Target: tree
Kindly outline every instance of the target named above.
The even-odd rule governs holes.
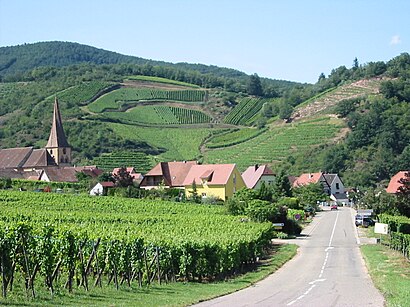
[[[398,190],[397,197],[397,203],[398,211],[403,215],[410,217],[410,171],[406,172],[404,177],[399,180],[399,182],[401,185]]]
[[[280,170],[276,177],[272,187],[273,191],[273,198],[291,197],[292,195],[291,185],[289,180],[288,177],[283,169],[281,170]]]
[[[298,198],[300,202],[305,208],[310,207],[317,209],[317,202],[320,201],[325,200],[327,197],[325,193],[324,192],[323,187],[321,183],[313,183],[306,185],[293,189],[293,191],[294,195]]]
[[[130,174],[125,167],[121,167],[117,173],[113,175],[114,182],[117,187],[127,187],[133,185],[133,178]]]
[[[353,62],[353,67],[352,65],[353,70],[357,70],[359,67],[359,63],[357,58],[356,56]]]
[[[255,73],[256,74],[251,75],[249,80],[248,89],[248,94],[251,95],[259,96],[263,96],[263,91],[261,83],[259,76]]]

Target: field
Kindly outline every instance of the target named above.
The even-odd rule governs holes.
[[[100,113],[109,110],[120,110],[131,103],[136,103],[139,101],[167,101],[190,102],[203,102],[205,95],[205,91],[199,90],[163,90],[147,88],[132,88],[124,87],[106,94],[96,100],[87,106],[91,112]]]
[[[208,115],[200,111],[184,108],[172,106],[150,105],[146,106],[138,106],[129,110],[126,112],[106,112],[103,117],[122,120],[130,123],[134,123],[154,125],[164,125],[195,124],[208,123],[212,121],[212,118]]]
[[[126,139],[144,141],[155,148],[162,149],[166,152],[152,158],[157,162],[165,161],[198,159],[199,153],[199,148],[202,143],[215,129],[198,128],[194,129],[168,128],[140,127],[120,124],[110,123],[109,127],[113,129],[116,134]]]
[[[3,296],[12,291],[10,282],[25,285],[29,297],[35,297],[35,287],[44,287],[53,293],[57,289],[62,292],[67,287],[69,293],[78,288],[104,287],[112,281],[118,289],[120,284],[142,286],[153,282],[187,280],[195,280],[219,278],[241,270],[244,264],[254,263],[270,240],[272,229],[269,223],[242,222],[241,218],[226,215],[223,207],[168,202],[164,201],[122,199],[107,197],[95,198],[86,196],[10,191],[0,191],[0,247],[2,252],[3,284]],[[46,282],[34,282],[36,278]],[[11,265],[14,260],[17,266]],[[26,277],[29,283],[23,282]]]
[[[343,126],[342,120],[327,118],[325,117],[320,119],[281,126],[273,126],[268,130],[246,142],[225,148],[205,151],[204,158],[207,163],[225,163],[229,161],[237,164],[240,170],[244,170],[250,165],[256,164],[271,163],[275,161],[281,161],[293,153],[302,151],[315,146],[329,142],[340,130]]]

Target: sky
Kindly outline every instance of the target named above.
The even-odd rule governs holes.
[[[0,47],[45,41],[65,41],[76,42],[128,55],[163,61],[197,63],[233,68],[249,74],[257,73],[261,77],[301,82],[315,83],[322,72],[328,77],[332,70],[343,65],[350,69],[356,57],[360,64],[379,61],[387,61],[410,49],[410,1],[406,0],[321,0],[152,0],[0,0]]]

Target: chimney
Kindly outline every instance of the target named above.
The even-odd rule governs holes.
[[[255,166],[255,171],[260,167],[258,166],[260,165],[256,164],[255,164],[254,168]]]

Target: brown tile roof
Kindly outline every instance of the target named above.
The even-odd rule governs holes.
[[[0,178],[22,179],[35,180],[39,180],[42,172],[42,170],[30,171],[21,171],[13,169],[0,169]]]
[[[313,183],[318,183],[322,174],[323,173],[320,172],[316,173],[308,173],[300,175],[294,182],[292,187],[296,187],[306,185]]]
[[[57,182],[78,182],[78,180],[76,176],[77,170],[73,167],[65,167],[61,168],[57,167],[52,167],[44,170],[44,172],[47,176],[50,181]]]
[[[387,188],[386,187],[386,192],[389,193],[395,194],[396,193],[400,190],[399,189],[402,185],[399,181],[400,179],[405,178],[405,174],[409,172],[410,172],[410,170],[408,171],[400,171],[392,177]]]
[[[22,148],[16,148],[4,149],[0,149],[0,169],[3,168],[18,168],[22,167],[27,160],[31,154],[33,150],[33,147],[26,147]]]
[[[50,133],[50,134],[46,148],[65,147],[70,147],[70,146],[67,141],[63,128],[61,116],[60,112],[57,98],[55,98],[54,107],[53,117],[52,122],[52,127]]]
[[[46,149],[34,149],[31,153],[31,154],[26,161],[23,166],[23,168],[41,167],[52,166],[56,166],[56,164],[54,160],[51,156]]]
[[[197,161],[176,161],[172,162],[162,162],[158,164],[144,176],[144,178],[141,183],[141,186],[144,186],[147,178],[151,176],[162,176],[166,185],[172,187],[182,187],[185,178],[192,166],[197,165]]]
[[[143,174],[139,173],[136,172],[134,167],[126,167],[126,171],[130,174],[134,181],[135,180],[141,180],[143,176],[141,175]],[[112,175],[118,175],[120,168],[114,168],[112,172]]]
[[[242,177],[248,189],[249,188],[254,188],[263,175],[274,175],[273,171],[266,165],[262,165],[258,166],[259,165],[254,165],[249,167],[243,172]]]
[[[95,178],[103,174],[103,170],[100,169],[96,166],[77,166],[73,168],[78,172],[81,172],[93,178]]]
[[[102,182],[100,183],[103,187],[107,188],[109,187],[113,187],[116,185],[112,182]]]
[[[208,179],[207,182],[208,185],[222,185],[226,184],[236,166],[235,164],[206,164],[204,165],[193,165],[190,169],[183,183],[184,187],[185,186],[191,185],[194,180],[196,184],[202,184],[202,179]]]

